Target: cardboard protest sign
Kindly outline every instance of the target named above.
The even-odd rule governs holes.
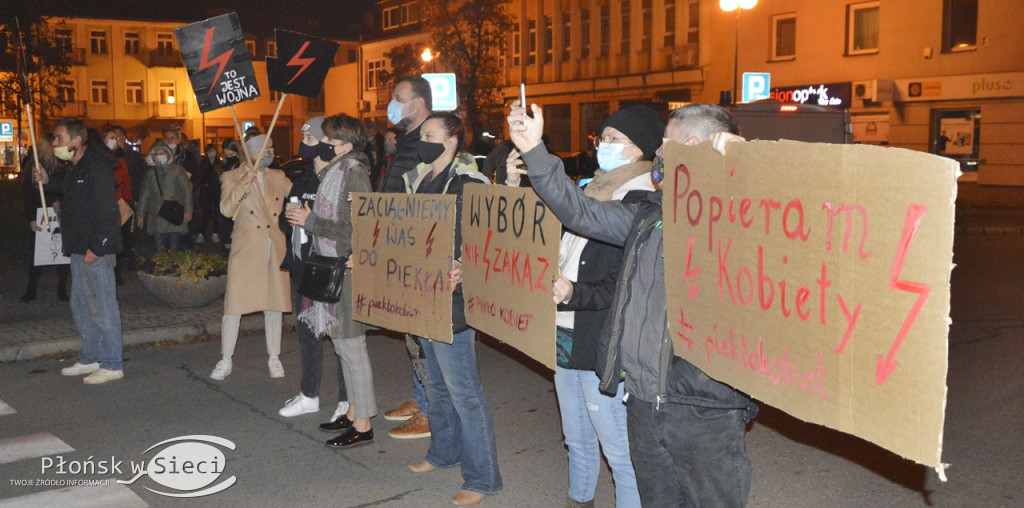
[[[70,258],[63,255],[62,248],[62,235],[58,216],[51,206],[46,209],[50,223],[49,229],[42,227],[44,223],[43,208],[38,207],[36,211],[36,223],[43,229],[35,232],[34,266],[40,266],[66,264],[70,264]]]
[[[452,295],[447,273],[453,268],[456,207],[454,195],[361,193],[352,193],[353,253],[353,312],[356,320],[391,330],[408,333],[447,343],[452,343]]]
[[[462,266],[467,322],[473,327],[507,343],[550,368],[555,368],[556,306],[552,299],[551,280],[558,272],[558,262],[561,224],[532,189],[487,185],[466,185],[463,196],[462,231]]]
[[[917,462],[940,469],[948,360],[949,297],[957,168],[956,162],[920,152],[862,145],[835,145],[763,141],[729,144],[726,157],[712,152],[709,142],[693,148],[669,142],[665,149],[664,242],[668,319],[676,353],[712,376],[799,418],[858,436]]]
[[[269,86],[271,90],[314,98],[318,97],[338,47],[337,43],[285,30],[275,29],[275,37],[278,57],[266,57]]]
[[[204,113],[258,97],[260,93],[251,60],[236,13],[232,12],[180,27],[174,30],[190,81],[196,97],[200,111]]]

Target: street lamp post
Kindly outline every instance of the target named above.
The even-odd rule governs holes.
[[[425,63],[430,64],[431,72],[435,72],[435,66],[434,61],[438,55],[433,53],[429,47],[424,49],[420,56]]]
[[[729,12],[736,11],[734,35],[734,81],[732,95],[732,104],[738,104],[738,46],[739,18],[743,9],[749,10],[756,6],[758,0],[719,0],[720,8],[725,12]]]

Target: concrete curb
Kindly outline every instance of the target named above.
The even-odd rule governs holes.
[[[165,341],[182,341],[191,337],[206,335],[220,335],[221,321],[218,319],[192,325],[172,326],[133,329],[123,332],[122,338],[123,346],[150,344]],[[56,354],[66,350],[79,351],[81,346],[81,338],[63,338],[20,344],[0,346],[0,363],[7,363],[38,358],[42,356]],[[240,326],[241,332],[264,330],[264,321],[261,313],[243,316]]]

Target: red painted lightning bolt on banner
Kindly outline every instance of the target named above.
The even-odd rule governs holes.
[[[337,43],[295,32],[277,29],[274,34],[279,56],[266,58],[269,87],[273,90],[285,94],[293,94],[313,98],[318,97],[328,72],[333,64],[338,47]]]
[[[229,61],[234,49],[230,49],[213,59],[208,58],[212,44],[216,27],[210,27],[206,33],[201,57],[200,61],[199,70],[202,71],[215,64],[219,64],[217,71],[211,83],[208,94],[214,92],[216,85]]]
[[[299,68],[292,79],[288,83],[290,86],[315,60],[315,58],[300,58],[301,54],[310,46],[310,41],[305,41],[297,53],[291,58],[287,64],[289,66],[299,66]]]

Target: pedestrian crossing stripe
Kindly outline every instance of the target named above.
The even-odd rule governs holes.
[[[11,414],[15,414],[17,411],[13,409],[10,405],[0,399],[0,416],[5,415]]]
[[[41,457],[57,454],[73,452],[74,448],[50,433],[39,433],[0,440],[0,464],[6,464],[30,458]]]
[[[0,499],[0,508],[35,508],[43,506],[58,506],[62,508],[105,508],[109,507],[128,508],[144,508],[148,506],[146,502],[125,486],[117,483],[114,478],[102,480],[103,486],[81,486],[67,487],[20,496],[12,498]]]

